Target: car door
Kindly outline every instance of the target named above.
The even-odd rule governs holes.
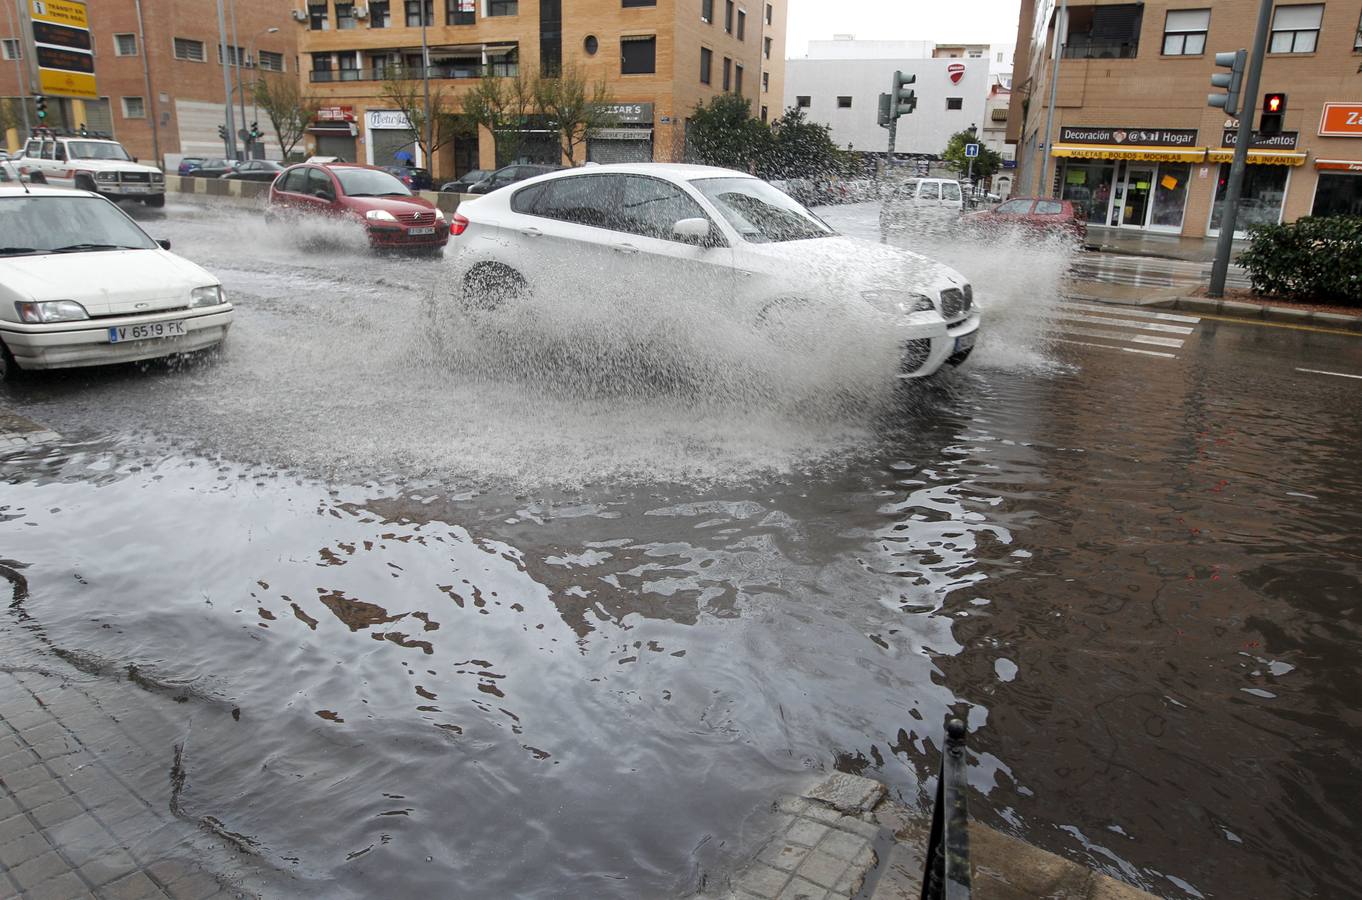
[[[621,235],[612,229],[621,181],[618,176],[583,174],[554,179],[519,189],[511,198],[512,217],[506,222],[516,268],[524,274],[532,289],[542,296],[560,295],[573,299],[596,296],[615,281],[618,267],[627,263],[628,252],[615,250]]]
[[[674,182],[651,176],[631,174],[611,177],[621,180],[611,251],[625,258],[625,264],[616,269],[628,298],[677,303],[726,298],[732,293],[735,276],[732,251],[720,230],[695,199]],[[689,239],[677,236],[674,230],[677,223],[689,219],[702,219],[709,224],[710,235],[705,239]]]
[[[289,170],[272,193],[271,202],[275,207],[292,211],[303,211],[307,186],[307,175],[309,167],[302,166]]]
[[[330,173],[319,167],[310,167],[307,171],[307,180],[305,193],[300,199],[300,208],[312,213],[327,216],[335,216],[340,206],[338,202],[339,194],[338,189]]]

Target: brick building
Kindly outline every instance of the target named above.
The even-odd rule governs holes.
[[[385,76],[397,67],[419,73],[422,63],[422,18],[425,14],[431,83],[445,94],[449,111],[459,112],[461,96],[475,87],[483,73],[502,76],[535,75],[573,66],[592,81],[603,80],[618,106],[618,124],[588,137],[586,158],[597,161],[672,160],[683,157],[686,117],[696,105],[727,89],[751,99],[754,113],[778,114],[784,71],[785,0],[480,0],[309,0],[298,3],[294,26],[306,88],[325,103],[309,137],[310,151],[373,164],[390,164],[404,150],[424,165],[406,116],[382,99]],[[485,130],[442,147],[434,167],[438,176],[451,177],[473,168],[492,168],[500,162],[492,135]],[[551,134],[538,143],[522,147],[522,156],[558,162]]]
[[[224,87],[222,61],[238,63],[243,90],[238,90],[237,65],[229,72],[239,129],[243,94],[247,124],[255,118],[265,133],[265,155],[277,159],[281,153],[266,116],[252,104],[252,86],[258,77],[298,78],[295,23],[285,0],[224,0],[228,37],[226,49],[219,44],[218,0],[87,0],[94,50],[100,101],[49,99],[49,123],[57,127],[87,127],[112,133],[134,155],[144,159],[160,157],[173,165],[184,155],[223,155],[224,147],[217,130],[224,122]],[[27,98],[31,91],[30,55],[15,16],[0,11],[0,98]],[[10,147],[16,146],[18,134],[10,134]]]
[[[1008,141],[1017,145],[1018,179],[1014,194],[1054,191],[1082,206],[1092,226],[1199,236],[1217,234],[1237,123],[1207,104],[1216,53],[1252,47],[1258,0],[1169,0],[1069,3],[1067,22],[1059,22],[1062,46],[1051,140],[1044,133],[1059,10],[1056,0],[1023,0],[1018,33],[1017,63],[1008,121]],[[1259,96],[1243,98],[1256,127],[1262,92],[1285,91],[1289,97],[1283,133],[1275,138],[1254,134],[1238,225],[1291,221],[1304,215],[1362,214],[1362,4],[1356,0],[1328,0],[1322,3],[1279,3],[1274,7]],[[1047,186],[1039,184],[1048,153]]]

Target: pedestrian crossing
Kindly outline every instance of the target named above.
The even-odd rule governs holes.
[[[1125,353],[1173,360],[1202,320],[1197,316],[1154,311],[1123,306],[1114,306],[1071,300],[1061,302],[1051,316],[1054,327],[1052,339],[1055,343],[1089,347],[1119,353]]]

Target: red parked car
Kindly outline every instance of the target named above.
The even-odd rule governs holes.
[[[268,215],[284,211],[292,213],[354,219],[364,224],[374,249],[407,249],[437,252],[448,243],[450,229],[444,213],[428,201],[416,196],[396,177],[378,168],[352,164],[298,164],[284,171],[271,184]]]
[[[972,226],[988,229],[1019,227],[1045,234],[1066,233],[1081,243],[1087,242],[1087,223],[1085,219],[1070,201],[1048,198],[1022,197],[1009,199],[993,209],[967,216],[965,221]]]

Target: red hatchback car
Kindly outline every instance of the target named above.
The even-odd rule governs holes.
[[[1070,235],[1081,243],[1086,242],[1087,232],[1087,222],[1071,202],[1049,198],[1021,197],[1009,199],[995,208],[968,216],[966,221],[971,225],[988,229],[1020,226],[1027,229],[1043,233],[1060,233]]]
[[[428,201],[416,196],[394,176],[378,168],[352,164],[309,164],[294,165],[282,173],[272,183],[269,196],[270,211],[354,219],[364,224],[374,249],[407,249],[437,252],[447,244],[450,232],[444,213]]]

